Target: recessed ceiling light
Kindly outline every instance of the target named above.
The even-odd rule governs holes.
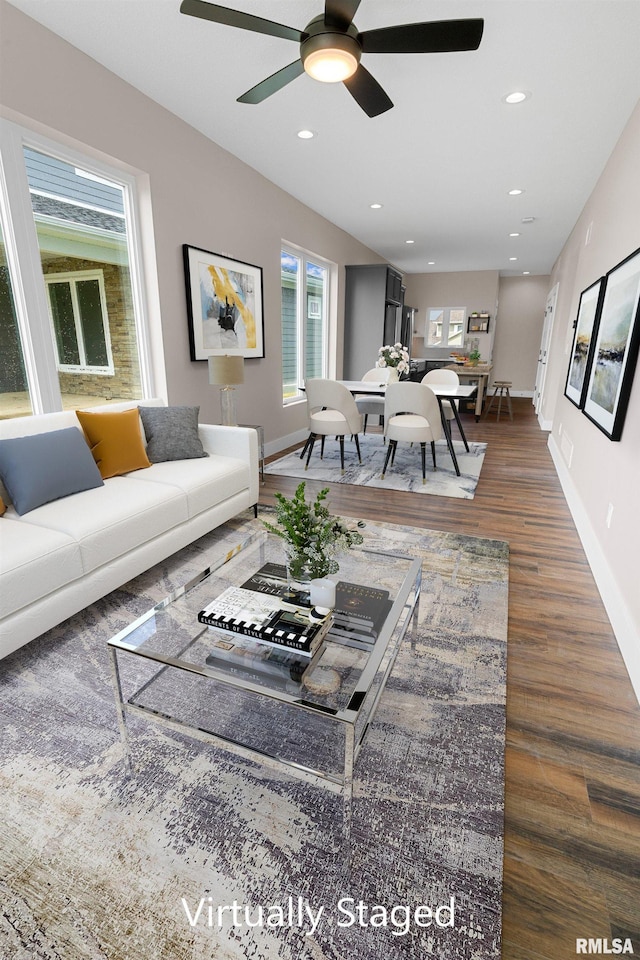
[[[514,237],[519,237],[521,234],[518,232],[513,232],[509,234],[509,237],[516,238]]]
[[[526,218],[522,218],[521,222],[524,223],[531,223],[535,221],[535,217],[524,217]]]
[[[524,190],[519,188],[514,188],[509,191],[509,195],[511,196],[515,196],[520,195],[524,193]]]
[[[526,91],[515,91],[503,97],[504,102],[511,104],[515,104],[523,102],[531,97],[531,93]]]
[[[415,242],[415,240],[409,239],[404,242],[407,244],[414,244]]]
[[[518,258],[516,257],[509,257],[510,261],[517,261]]]
[[[523,275],[530,275],[530,271],[523,271]]]
[[[297,132],[297,137],[304,140],[307,139],[311,139],[315,137],[315,133],[311,130],[307,129],[302,129]]]
[[[384,206],[380,203],[376,202],[371,204],[370,203],[370,208],[373,209],[380,209]]]
[[[428,265],[435,265],[435,261],[428,261]]]

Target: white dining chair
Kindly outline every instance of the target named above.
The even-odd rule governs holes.
[[[361,463],[359,436],[363,426],[363,418],[358,409],[351,393],[344,384],[332,379],[313,378],[305,382],[305,390],[307,401],[309,436],[300,455],[301,460],[307,454],[305,469],[308,468],[315,441],[321,437],[321,460],[324,453],[324,444],[326,436],[334,436],[339,440],[340,448],[341,470],[344,474],[344,436],[352,436],[355,442],[359,462]]]
[[[398,442],[420,443],[423,484],[426,483],[426,444],[430,442],[434,471],[436,467],[436,457],[435,442],[443,437],[443,425],[438,401],[433,391],[423,383],[405,381],[387,385],[385,400],[385,431],[388,444],[382,475],[383,480],[389,465],[393,466]]]
[[[355,399],[358,410],[364,417],[363,435],[366,432],[368,417],[370,415],[379,417],[379,422],[382,426],[384,415],[384,396],[358,395],[356,393]],[[369,382],[388,383],[399,378],[396,369],[392,367],[376,367],[367,371],[362,377],[362,382]]]
[[[467,452],[469,452],[469,446],[464,432],[457,405],[455,401],[441,398],[439,402],[443,420],[443,425],[450,435],[451,429],[451,421],[455,419],[462,439]],[[440,368],[429,371],[422,379],[422,383],[434,385],[438,384],[455,386],[459,386],[460,381],[458,375],[455,371],[448,368]]]

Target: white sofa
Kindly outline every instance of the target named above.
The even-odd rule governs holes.
[[[155,463],[149,467],[105,480],[104,485],[49,502],[20,516],[11,504],[0,518],[0,659],[245,509],[257,506],[259,485],[257,433],[254,429],[198,424],[198,433],[208,457]],[[80,426],[74,411],[0,420],[0,440]],[[116,411],[144,405],[162,406],[160,399],[95,406],[91,411]],[[7,504],[9,495],[0,483],[0,495]]]

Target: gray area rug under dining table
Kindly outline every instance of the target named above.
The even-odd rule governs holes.
[[[168,559],[0,662],[1,719],[0,956],[5,960],[321,960],[423,960],[488,960],[500,957],[508,566],[508,547],[504,542],[371,522],[364,526],[365,545],[423,558],[423,586],[415,648],[405,640],[355,768],[352,874],[342,872],[338,855],[343,805],[337,795],[136,718],[131,723],[135,775],[126,778],[105,641],[261,523],[243,515]]]
[[[470,442],[468,453],[461,440],[453,440],[460,472],[457,476],[445,439],[436,442],[436,467],[434,471],[430,447],[427,443],[426,460],[426,479],[423,484],[419,444],[398,443],[395,461],[389,466],[383,480],[382,476],[387,450],[382,433],[360,435],[361,464],[358,460],[355,444],[347,439],[345,445],[345,471],[341,472],[339,446],[334,438],[326,438],[324,457],[320,458],[320,441],[316,442],[307,469],[306,458],[302,461],[299,450],[272,461],[265,466],[265,472],[271,475],[356,485],[375,488],[462,499],[474,499],[487,447],[486,443]]]

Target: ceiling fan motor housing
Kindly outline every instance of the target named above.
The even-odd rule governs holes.
[[[300,46],[300,56],[304,65],[310,56],[324,51],[335,50],[343,51],[355,59],[356,65],[360,63],[362,48],[357,38],[359,33],[352,22],[344,32],[326,24],[323,15],[311,21],[304,30],[305,37]]]

